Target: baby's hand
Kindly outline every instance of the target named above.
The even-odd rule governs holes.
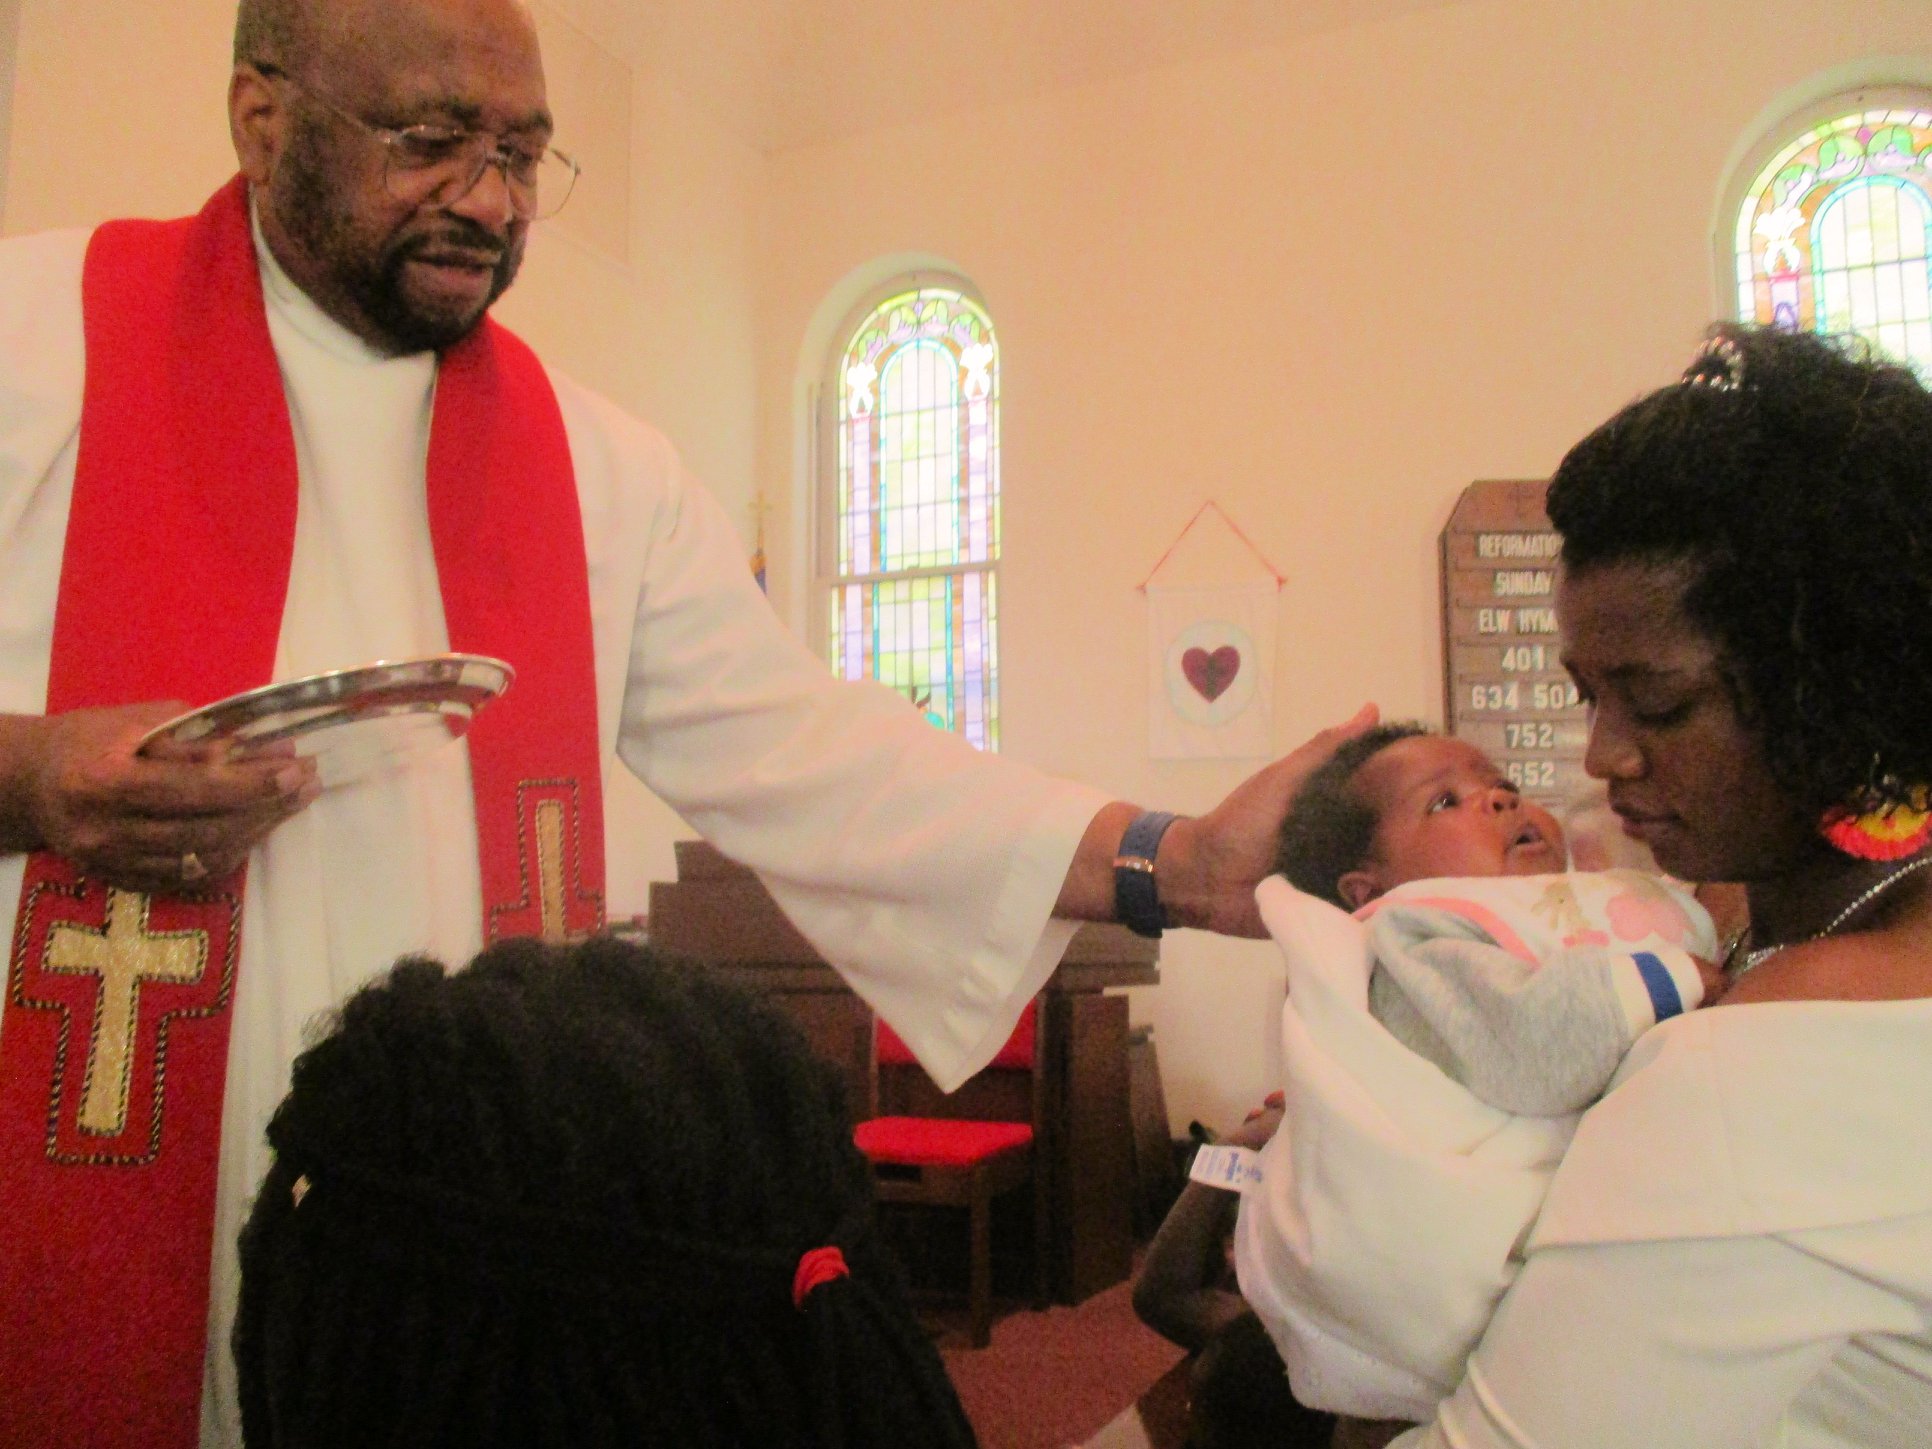
[[[1702,1005],[1709,1006],[1721,999],[1729,983],[1722,967],[1704,958],[1693,955],[1691,959],[1695,965],[1702,980],[1704,993]]]
[[[1278,1107],[1268,1106],[1248,1117],[1240,1128],[1229,1134],[1225,1141],[1230,1145],[1243,1147],[1258,1151],[1270,1141],[1279,1126],[1283,1116],[1282,1110]]]
[[[1278,1114],[1285,1110],[1285,1092],[1278,1089],[1267,1094],[1262,1105],[1250,1111],[1243,1120],[1250,1123],[1270,1110]]]

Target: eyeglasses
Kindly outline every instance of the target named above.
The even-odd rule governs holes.
[[[503,177],[514,216],[532,222],[554,216],[568,199],[582,168],[576,161],[555,147],[532,148],[487,131],[427,124],[391,128],[368,122],[333,98],[306,83],[298,82],[275,65],[257,62],[255,67],[263,76],[277,78],[379,142],[385,151],[384,186],[393,198],[419,206],[445,206],[469,194],[488,167],[495,166]]]

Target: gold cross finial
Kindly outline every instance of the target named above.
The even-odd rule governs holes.
[[[200,979],[208,956],[209,933],[197,929],[150,934],[147,929],[149,898],[140,893],[109,889],[104,930],[71,924],[56,925],[49,933],[43,967],[51,973],[98,976],[99,982],[79,1125],[86,1132],[112,1136],[121,1132],[126,1125],[132,1057],[141,987],[146,982],[190,984]]]

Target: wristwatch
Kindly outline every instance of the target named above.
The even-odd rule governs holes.
[[[1169,812],[1147,811],[1137,816],[1126,828],[1113,861],[1116,919],[1140,936],[1160,938],[1167,923],[1159,897],[1155,863],[1160,841],[1177,816]]]

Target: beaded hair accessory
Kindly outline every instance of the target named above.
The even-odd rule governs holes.
[[[1682,382],[1687,386],[1705,388],[1718,392],[1735,393],[1743,387],[1745,378],[1745,362],[1741,349],[1730,338],[1720,336],[1707,339],[1682,375]]]

